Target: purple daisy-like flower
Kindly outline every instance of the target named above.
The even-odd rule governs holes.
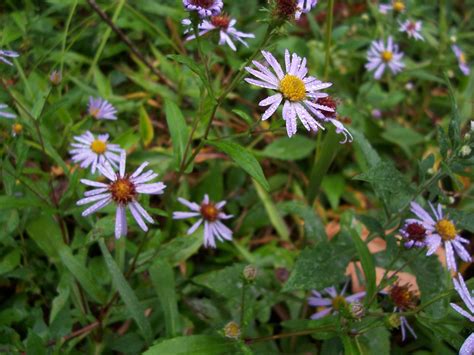
[[[462,71],[465,76],[466,74],[466,76],[470,74],[470,69],[467,63],[467,59],[465,53],[461,50],[459,46],[455,45],[452,45],[451,47],[455,55],[458,60],[460,70]]]
[[[89,98],[88,109],[88,113],[92,116],[97,119],[101,119],[116,120],[117,116],[116,115],[117,111],[114,106],[104,99],[100,98],[95,98],[91,96]]]
[[[11,66],[14,64],[10,61],[5,58],[7,57],[11,58],[15,58],[19,57],[19,53],[18,53],[14,51],[6,50],[1,50],[0,48],[0,61]]]
[[[77,205],[93,204],[82,213],[82,216],[87,216],[103,208],[113,202],[116,204],[115,237],[118,239],[127,234],[126,206],[128,207],[133,217],[143,231],[148,231],[148,228],[144,220],[151,224],[155,223],[153,219],[137,200],[138,194],[150,194],[157,195],[162,194],[166,186],[162,182],[152,183],[147,183],[159,176],[151,170],[144,172],[143,171],[149,163],[144,161],[131,175],[125,173],[126,163],[126,154],[123,150],[120,155],[119,170],[117,174],[107,160],[102,164],[97,166],[99,170],[110,182],[106,183],[99,182],[83,179],[81,181],[84,185],[95,187],[95,189],[85,192],[85,197],[77,202]]]
[[[223,5],[223,0],[183,0],[183,5],[187,11],[197,11],[200,17],[205,17],[218,15],[222,11]]]
[[[400,229],[400,233],[404,239],[404,244],[406,248],[419,247],[417,248],[425,247],[426,245],[427,231],[425,227],[421,223],[417,222],[406,222],[404,226]]]
[[[295,14],[295,19],[298,20],[299,20],[302,14],[310,12],[312,9],[312,8],[316,6],[318,2],[318,0],[298,0],[297,9],[297,10]]]
[[[399,26],[399,31],[407,34],[409,38],[413,38],[416,40],[420,40],[424,41],[424,39],[422,35],[421,34],[422,25],[422,21],[418,21],[406,20],[402,22],[399,21],[400,27]]]
[[[400,52],[397,45],[393,43],[393,38],[389,36],[387,42],[386,46],[383,40],[373,41],[367,55],[368,62],[365,66],[367,70],[374,71],[374,78],[378,80],[381,78],[386,68],[389,68],[393,74],[396,74],[402,70],[405,66],[402,60],[404,53]]]
[[[285,49],[285,73],[275,57],[270,52],[262,51],[264,57],[269,66],[273,69],[274,73],[265,65],[257,61],[252,61],[257,69],[246,67],[245,69],[257,79],[251,78],[246,78],[245,81],[253,85],[272,90],[277,91],[277,93],[259,102],[259,106],[269,106],[263,115],[261,120],[265,120],[273,115],[283,101],[283,118],[286,122],[287,136],[292,137],[297,131],[297,119],[299,119],[308,131],[317,131],[324,128],[312,115],[322,120],[326,119],[325,114],[321,111],[330,112],[334,112],[333,108],[315,103],[318,99],[327,97],[329,95],[318,91],[332,86],[332,83],[327,82],[323,82],[314,77],[308,75],[308,69],[306,66],[306,58],[302,58],[294,53],[291,56],[289,51]]]
[[[462,275],[458,274],[457,278],[453,278],[454,287],[457,292],[464,303],[468,310],[467,311],[461,307],[454,303],[450,304],[453,309],[460,314],[466,318],[471,322],[474,322],[474,299],[471,291],[470,293],[465,282]],[[470,355],[474,354],[474,332],[466,339],[461,348],[459,352],[460,355]]]
[[[6,118],[8,119],[12,119],[16,118],[16,115],[12,113],[3,110],[8,108],[8,105],[4,104],[0,104],[0,117]]]
[[[342,308],[353,302],[361,300],[366,294],[366,292],[359,292],[355,294],[348,296],[344,296],[348,285],[347,281],[340,294],[339,294],[334,286],[324,289],[321,293],[317,291],[313,290],[312,293],[312,297],[308,297],[308,304],[315,307],[323,307],[323,309],[315,313],[311,317],[311,319],[319,319],[327,315],[337,313]],[[324,293],[330,297],[325,297],[321,294]]]
[[[238,41],[248,48],[248,43],[242,39],[245,38],[255,38],[254,34],[241,32],[235,29],[236,20],[226,15],[222,14],[220,15],[210,17],[209,20],[204,20],[198,27],[199,32],[198,35],[202,36],[211,31],[219,31],[220,36],[219,45],[227,44],[233,51],[236,51],[236,47],[233,41],[233,39]],[[184,19],[181,23],[186,26],[191,26],[192,22],[188,19]],[[196,37],[193,33],[186,38],[186,41],[194,40]],[[189,28],[183,33],[187,34],[193,31]]]
[[[232,240],[232,231],[220,221],[232,218],[234,216],[225,214],[221,211],[227,201],[222,201],[214,203],[210,200],[208,195],[206,194],[201,204],[189,201],[183,198],[178,198],[179,202],[189,208],[192,212],[173,212],[173,219],[184,219],[200,217],[198,221],[196,222],[188,229],[187,234],[189,235],[195,232],[204,221],[204,246],[209,247],[216,248],[215,238],[221,241],[228,240]]]
[[[446,261],[448,270],[457,271],[457,267],[455,259],[455,255],[459,256],[464,262],[472,262],[471,256],[462,244],[469,244],[469,240],[460,237],[453,222],[444,216],[441,205],[439,203],[436,210],[430,203],[431,210],[433,211],[434,218],[419,205],[415,202],[411,202],[411,210],[419,219],[410,219],[406,220],[406,223],[419,223],[426,229],[427,235],[425,242],[428,249],[427,256],[432,255],[443,243],[446,253]]]
[[[70,150],[70,154],[72,155],[72,160],[77,163],[80,163],[81,168],[87,168],[91,165],[91,171],[94,175],[98,166],[106,161],[108,161],[114,168],[118,168],[117,162],[118,164],[120,161],[120,154],[122,150],[119,145],[108,143],[109,134],[98,135],[96,138],[89,130],[87,132],[79,136],[74,137],[75,142],[70,145],[75,149]]]
[[[386,14],[390,11],[393,11],[397,13],[401,13],[405,12],[406,8],[404,1],[398,0],[392,0],[390,4],[381,4],[379,5],[379,9],[380,13],[385,14]]]

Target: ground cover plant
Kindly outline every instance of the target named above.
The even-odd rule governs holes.
[[[3,0],[0,4],[0,136],[1,143],[0,230],[0,352],[35,354],[83,353],[164,354],[474,354],[474,302],[471,260],[474,208],[471,179],[474,161],[473,80],[468,56],[472,53],[474,1],[451,1],[223,0]]]

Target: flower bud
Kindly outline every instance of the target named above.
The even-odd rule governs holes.
[[[224,328],[224,333],[226,337],[234,339],[238,339],[240,337],[241,333],[240,327],[239,326],[236,322],[232,321],[228,323],[227,324]]]
[[[364,317],[365,313],[365,308],[362,303],[358,301],[355,301],[351,303],[349,307],[350,314],[354,319],[359,320]]]
[[[275,13],[276,17],[277,17],[284,20],[288,20],[295,16],[295,14],[297,10],[297,0],[276,0],[275,3]]]
[[[50,77],[49,78],[52,85],[57,86],[61,83],[62,79],[62,74],[60,71],[56,70],[54,70],[50,75]]]
[[[460,155],[463,157],[469,156],[471,154],[472,150],[468,145],[463,145],[465,146],[462,146],[460,151]]]
[[[401,322],[400,319],[399,315],[395,313],[393,313],[385,319],[385,322],[387,326],[391,329],[400,327]]]
[[[244,268],[243,273],[243,275],[246,281],[252,282],[253,281],[256,279],[258,271],[256,267],[253,265],[248,265]]]

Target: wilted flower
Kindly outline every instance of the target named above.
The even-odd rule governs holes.
[[[208,20],[204,20],[198,27],[199,32],[198,35],[201,36],[209,32],[214,30],[218,30],[220,35],[219,45],[227,44],[233,51],[236,51],[236,47],[232,39],[237,40],[248,48],[248,44],[241,38],[255,38],[254,34],[241,32],[235,29],[236,20],[232,19],[228,16],[224,14],[213,16]],[[193,25],[189,19],[182,20],[183,25],[189,26]],[[190,34],[186,39],[187,41],[192,40],[196,38],[195,34]],[[187,28],[184,33],[186,34],[192,32],[192,29]]]
[[[400,26],[399,28],[400,32],[406,32],[409,38],[413,38],[417,40],[424,40],[423,36],[421,35],[422,21],[418,21],[406,20],[403,22],[399,21]]]
[[[259,102],[259,106],[270,106],[262,116],[262,120],[265,120],[272,116],[284,99],[283,112],[283,117],[286,122],[287,135],[290,137],[295,134],[297,130],[297,117],[301,121],[306,129],[316,131],[320,129],[325,129],[312,117],[311,113],[324,121],[325,115],[320,111],[335,112],[331,108],[315,103],[317,99],[323,98],[329,95],[317,91],[330,87],[333,83],[325,83],[311,76],[307,76],[308,70],[306,66],[306,58],[300,58],[295,52],[290,58],[290,53],[286,49],[285,54],[286,75],[283,71],[281,66],[270,52],[262,51],[264,57],[275,73],[274,74],[264,65],[256,61],[252,61],[258,70],[248,67],[245,69],[258,79],[248,78],[244,79],[249,83],[261,87],[277,91],[279,92]]]
[[[427,231],[424,226],[420,223],[411,221],[412,222],[406,222],[404,226],[400,231],[400,233],[405,240],[404,244],[406,248],[416,247],[420,248],[426,246]]]
[[[117,111],[107,100],[100,98],[89,97],[88,113],[96,119],[102,119],[115,120],[117,119],[116,115]]]
[[[193,224],[187,231],[187,235],[194,233],[204,220],[204,246],[209,247],[216,248],[215,238],[220,241],[227,240],[232,240],[232,231],[219,220],[224,220],[232,218],[234,216],[226,214],[220,211],[225,205],[227,201],[221,201],[217,203],[211,202],[207,193],[200,205],[194,202],[191,202],[183,198],[178,198],[179,202],[189,208],[192,212],[173,212],[173,219],[185,219],[197,217],[200,217],[198,221]]]
[[[325,97],[319,98],[315,100],[315,103],[323,107],[331,109],[333,111],[322,111],[323,116],[322,120],[331,123],[335,128],[337,134],[344,134],[344,139],[339,143],[343,144],[347,142],[351,142],[354,140],[352,135],[337,118],[337,114],[336,112],[337,108],[337,104],[335,100],[330,96]]]
[[[456,254],[463,260],[467,262],[471,262],[471,257],[465,248],[462,244],[468,244],[469,241],[459,236],[454,223],[443,215],[442,207],[439,203],[436,210],[430,203],[431,209],[436,219],[433,219],[420,205],[415,202],[411,202],[411,211],[420,219],[410,219],[406,220],[406,223],[420,223],[426,230],[428,235],[425,240],[426,245],[428,249],[427,255],[433,255],[443,242],[446,252],[446,261],[448,269],[452,271],[457,271],[457,267],[455,259]]]
[[[79,136],[75,136],[74,139],[77,142],[70,144],[74,148],[69,152],[72,156],[72,160],[77,163],[80,163],[81,168],[87,168],[91,165],[91,173],[95,173],[98,165],[102,164],[107,160],[114,168],[118,168],[117,162],[118,164],[120,161],[120,154],[122,150],[119,145],[108,143],[109,134],[104,134],[100,135],[96,138],[89,130],[87,132]]]
[[[0,48],[0,61],[6,63],[4,64],[12,65],[14,64],[5,58],[7,57],[14,58],[19,57],[19,54],[17,52],[8,50],[1,50]]]
[[[465,282],[462,275],[458,274],[457,278],[454,278],[453,281],[455,289],[461,298],[468,310],[468,311],[457,305],[458,304],[451,303],[451,307],[459,313],[470,321],[474,323],[474,299],[469,291]],[[459,352],[460,355],[472,355],[474,352],[474,332],[465,340]]]
[[[228,323],[227,323],[225,327],[224,328],[224,335],[229,338],[236,339],[240,338],[241,332],[239,325],[236,322],[232,321]]]
[[[130,209],[133,217],[143,231],[147,231],[148,227],[143,219],[152,224],[154,220],[138,202],[137,198],[139,194],[152,194],[157,195],[162,194],[166,186],[162,182],[152,183],[146,183],[159,176],[150,169],[144,173],[142,172],[149,163],[145,162],[138,167],[131,175],[125,173],[126,163],[126,154],[124,150],[121,153],[118,173],[116,173],[108,161],[98,166],[99,171],[111,182],[105,183],[82,179],[81,182],[86,185],[95,187],[95,189],[85,192],[85,197],[77,202],[77,205],[84,205],[94,202],[94,204],[85,210],[81,216],[87,216],[99,210],[113,202],[116,204],[115,236],[117,239],[127,234],[126,206]]]
[[[295,19],[297,20],[301,17],[302,13],[307,13],[311,11],[311,9],[317,5],[318,0],[298,0],[297,7],[295,15]]]
[[[22,133],[23,129],[23,126],[19,123],[14,123],[12,126],[12,136],[14,136],[14,137]]]
[[[223,5],[223,0],[183,0],[183,5],[187,11],[197,11],[200,17],[205,17],[218,15],[222,11]]]
[[[456,45],[452,45],[451,47],[455,55],[458,60],[460,70],[462,71],[465,76],[466,74],[466,76],[470,74],[470,69],[468,65],[467,64],[467,59],[465,53]]]
[[[0,117],[11,119],[17,118],[15,114],[4,111],[3,110],[8,108],[9,107],[5,104],[0,104]]]
[[[359,292],[355,294],[345,297],[344,295],[348,285],[348,281],[344,287],[341,293],[338,294],[335,287],[330,287],[323,290],[329,297],[323,297],[321,293],[317,291],[313,290],[312,293],[313,296],[308,298],[308,304],[315,307],[323,307],[323,309],[317,312],[311,316],[311,319],[319,319],[331,313],[337,313],[346,308],[350,303],[361,300],[365,296],[366,292]]]
[[[401,13],[405,12],[406,6],[404,2],[405,1],[397,0],[392,0],[390,4],[381,4],[379,5],[379,9],[380,13],[385,14],[389,13],[388,12],[393,10],[394,12]]]
[[[49,78],[51,83],[56,86],[60,84],[62,80],[62,74],[60,71],[56,70],[52,71]]]
[[[394,312],[403,312],[415,308],[418,301],[418,298],[413,291],[410,290],[410,284],[406,284],[401,286],[397,283],[392,286],[389,292],[389,295],[395,305]],[[406,328],[412,334],[414,338],[417,338],[416,334],[413,329],[409,324],[405,316],[399,316],[400,324],[402,335],[402,341],[404,341],[406,337]]]
[[[382,76],[386,68],[389,67],[393,74],[400,72],[405,66],[403,62],[402,63],[403,52],[399,52],[398,45],[394,44],[393,45],[393,41],[392,36],[388,37],[387,45],[385,47],[384,40],[373,41],[367,55],[368,62],[365,66],[367,70],[371,71],[375,71],[374,76],[375,79],[379,80]]]

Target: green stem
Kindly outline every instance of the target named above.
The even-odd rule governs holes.
[[[335,327],[331,326],[321,326],[321,327],[299,331],[284,333],[274,335],[255,338],[248,338],[244,340],[247,345],[266,341],[273,340],[290,337],[297,336],[307,335],[315,333],[319,331],[323,332],[332,331],[336,331]]]
[[[334,10],[334,0],[329,0],[328,5],[328,19],[326,25],[325,51],[326,51],[325,59],[324,74],[324,80],[328,80],[330,59],[332,35],[333,20]]]
[[[242,288],[241,297],[241,306],[240,321],[240,325],[241,331],[243,331],[244,323],[243,325],[245,313],[245,296],[247,285],[247,281],[245,280]]]
[[[60,72],[62,76],[64,65],[64,61],[66,49],[67,40],[72,19],[76,9],[79,0],[75,0],[72,6],[68,17],[66,22],[63,39],[62,38],[61,53]]]

